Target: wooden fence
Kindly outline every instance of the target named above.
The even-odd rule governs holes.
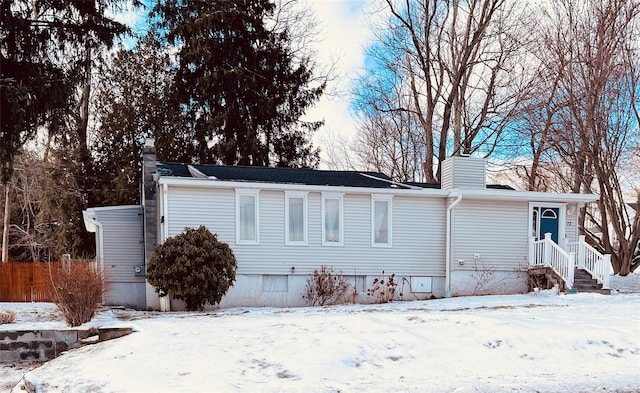
[[[51,276],[53,272],[60,269],[61,262],[6,262],[0,264],[0,301],[5,302],[51,302],[48,289],[51,282]]]

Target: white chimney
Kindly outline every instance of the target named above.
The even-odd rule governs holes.
[[[474,158],[467,156],[452,156],[442,163],[442,169],[441,188],[444,190],[450,190],[455,188],[462,189],[486,189],[486,164],[484,159],[478,158]]]

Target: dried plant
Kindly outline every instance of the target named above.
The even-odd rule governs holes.
[[[66,264],[60,269],[52,269],[51,274],[51,287],[50,285],[51,298],[63,315],[68,325],[72,327],[81,325],[91,320],[100,306],[105,288],[103,271],[94,264],[83,261],[75,261]]]
[[[0,325],[13,323],[16,319],[17,318],[17,314],[13,311],[7,310],[0,310]]]
[[[313,274],[307,279],[306,287],[306,291],[303,297],[309,305],[316,306],[343,304],[348,302],[353,296],[353,292],[349,290],[351,286],[344,278],[341,272],[335,272],[333,268],[322,265],[320,270],[314,270]]]
[[[392,274],[386,278],[386,282],[384,278],[374,278],[373,284],[371,288],[367,290],[367,295],[370,296],[375,297],[378,303],[388,303],[394,300],[397,283],[394,279],[396,275]],[[384,276],[384,270],[383,273]]]

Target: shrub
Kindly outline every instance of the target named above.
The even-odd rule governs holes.
[[[395,275],[393,274],[387,278],[386,283],[384,278],[374,278],[373,284],[371,288],[367,290],[367,295],[375,297],[378,303],[386,303],[391,302],[394,298],[397,284],[394,280]]]
[[[207,302],[214,305],[220,302],[224,295],[235,280],[236,265],[236,259],[229,245],[218,240],[216,235],[211,233],[205,226],[201,226],[197,229],[185,228],[183,233],[168,239],[162,244],[157,247],[150,261],[147,271],[147,279],[156,289],[158,293],[171,294],[173,298],[185,301],[187,309],[191,311],[201,309]]]
[[[2,324],[6,324],[13,323],[16,319],[17,315],[14,311],[8,310],[0,310],[0,325]]]
[[[342,304],[347,303],[352,294],[349,290],[351,285],[343,278],[341,271],[336,273],[332,267],[323,266],[318,270],[314,270],[313,274],[307,279],[306,286],[306,291],[303,297],[309,305],[316,306]]]
[[[104,276],[102,270],[93,264],[85,261],[75,261],[64,264],[60,269],[51,270],[51,298],[61,312],[67,324],[72,327],[81,325],[91,320],[100,306],[105,287],[104,282]]]

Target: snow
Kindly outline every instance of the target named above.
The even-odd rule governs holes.
[[[1,387],[8,391],[23,378],[13,391],[20,392],[24,384],[40,392],[341,392],[640,392],[640,274],[634,274],[624,278],[612,277],[613,295],[585,294],[567,295],[546,291],[522,295],[465,297],[371,305],[289,308],[236,308],[194,313],[166,313],[111,309],[102,310],[88,326],[132,326],[135,332],[125,337],[72,350],[44,364],[0,367]],[[37,328],[66,328],[53,305],[44,303],[0,303],[0,308],[18,311],[18,321],[9,325],[0,325],[0,329]]]

